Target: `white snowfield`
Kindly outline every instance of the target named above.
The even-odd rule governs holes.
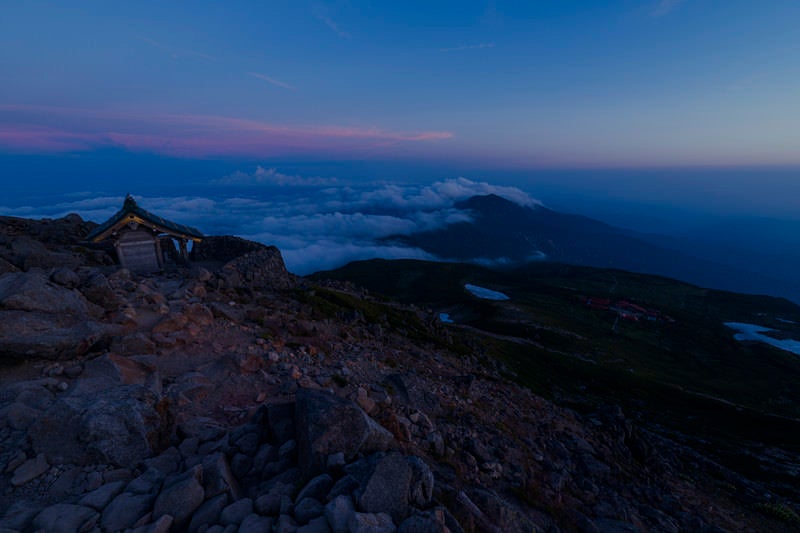
[[[507,295],[501,292],[495,291],[482,287],[470,284],[465,284],[464,287],[468,291],[475,296],[482,299],[502,301],[511,299]]]
[[[783,350],[800,355],[800,341],[792,339],[776,339],[763,334],[771,329],[766,327],[747,323],[729,322],[725,322],[726,326],[739,332],[734,335],[735,340],[742,341],[756,341],[763,342]]]

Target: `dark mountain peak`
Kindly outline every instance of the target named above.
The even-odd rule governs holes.
[[[522,206],[510,200],[496,194],[489,194],[487,195],[477,195],[456,203],[455,207],[459,209],[479,211],[483,213],[502,212],[507,212],[523,210],[529,210],[530,208]]]

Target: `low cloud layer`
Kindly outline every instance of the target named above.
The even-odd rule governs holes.
[[[259,166],[253,171],[236,173],[211,181],[208,196],[158,196],[136,197],[142,207],[163,217],[197,227],[207,234],[231,234],[280,247],[289,270],[301,275],[341,266],[351,261],[378,257],[394,259],[399,258],[436,259],[422,250],[387,244],[382,238],[436,229],[454,223],[471,221],[470,213],[455,208],[454,203],[475,195],[497,194],[521,205],[534,206],[540,203],[522,190],[459,178],[443,180],[426,186],[386,183],[370,186],[347,184],[332,179],[289,175]],[[123,195],[99,195],[86,192],[84,198],[75,198],[50,206],[0,207],[0,215],[55,218],[76,212],[86,219],[102,223],[120,208],[124,199]]]

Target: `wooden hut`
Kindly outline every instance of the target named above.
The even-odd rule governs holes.
[[[136,272],[154,272],[162,269],[165,262],[165,251],[161,245],[163,238],[173,239],[178,242],[179,256],[183,261],[188,261],[188,241],[200,242],[204,236],[197,229],[164,219],[139,207],[133,197],[129,195],[125,199],[122,209],[105,222],[94,229],[86,238],[91,242],[97,243],[112,238],[121,266]]]

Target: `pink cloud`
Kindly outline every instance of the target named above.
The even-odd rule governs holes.
[[[453,137],[452,133],[444,131],[427,131],[405,132],[374,128],[328,125],[284,125],[240,118],[209,115],[194,115],[139,113],[57,107],[15,105],[0,105],[0,149],[51,152],[86,150],[106,146],[120,146],[132,151],[149,151],[163,154],[189,157],[262,155],[279,155],[285,153],[322,152],[341,152],[358,153],[397,145],[443,141]]]
[[[0,146],[14,150],[41,152],[57,152],[85,150],[91,148],[95,141],[94,136],[73,132],[69,132],[51,128],[25,125],[19,126],[8,126],[0,124]]]

